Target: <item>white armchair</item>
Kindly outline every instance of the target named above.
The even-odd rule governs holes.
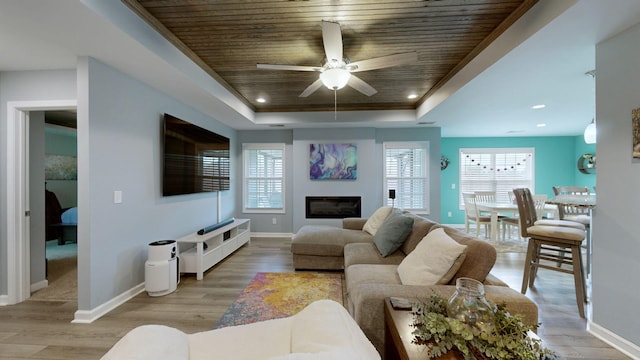
[[[206,331],[188,335],[177,329],[160,325],[147,325],[138,327],[130,331],[103,356],[101,360],[179,360],[183,359],[286,360],[300,359],[315,360],[326,359],[363,360],[380,359],[380,355],[342,305],[332,300],[320,300],[311,304],[297,314],[290,317]]]

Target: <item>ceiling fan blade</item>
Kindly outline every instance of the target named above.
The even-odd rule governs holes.
[[[322,80],[318,79],[306,88],[299,96],[300,97],[307,97],[323,86]]]
[[[377,93],[377,90],[364,81],[352,74],[351,74],[350,78],[347,84],[356,90],[368,96],[371,96]]]
[[[343,47],[342,36],[340,27],[340,23],[326,21],[322,21],[322,28],[323,42],[326,56],[328,62],[336,61],[339,65],[343,59]]]
[[[276,70],[281,70],[304,71],[319,71],[323,68],[318,67],[308,66],[284,65],[264,64],[257,64],[257,68],[261,69]]]
[[[391,67],[404,64],[412,63],[418,60],[416,52],[410,52],[408,53],[404,53],[386,56],[359,61],[348,64],[348,68],[353,70],[350,72],[357,72],[377,69]]]

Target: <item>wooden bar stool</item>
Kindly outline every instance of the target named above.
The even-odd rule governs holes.
[[[514,189],[514,194],[516,199],[521,220],[521,236],[529,239],[521,291],[524,295],[529,287],[533,287],[538,268],[542,268],[567,273],[572,273],[574,277],[577,304],[580,316],[584,318],[584,304],[586,300],[586,292],[584,279],[581,246],[585,238],[585,229],[576,228],[575,222],[554,221],[552,226],[541,221],[536,224],[537,218],[533,198],[529,189]],[[570,265],[571,269],[567,269],[543,263],[541,261]]]

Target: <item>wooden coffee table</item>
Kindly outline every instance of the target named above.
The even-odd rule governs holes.
[[[423,359],[427,359],[426,346],[411,343],[414,337],[412,333],[414,329],[411,325],[413,321],[413,316],[411,310],[397,310],[393,308],[389,300],[390,299],[386,299],[384,308],[385,316],[385,360],[394,360],[399,359],[404,360]],[[463,357],[457,357],[453,351],[437,359],[443,360],[464,359]]]
[[[414,336],[412,332],[415,328],[410,325],[413,323],[413,316],[411,310],[397,310],[392,307],[389,299],[385,299],[384,311],[385,321],[385,360],[394,360],[398,359],[405,360],[421,360],[428,359],[427,354],[426,346],[412,343]],[[435,358],[438,360],[464,360],[463,355],[457,352],[451,351],[441,357]],[[537,338],[539,337],[531,331],[528,335]],[[564,360],[564,357],[559,356],[555,360]],[[542,345],[546,346],[543,341]]]

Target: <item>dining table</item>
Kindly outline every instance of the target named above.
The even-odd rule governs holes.
[[[479,211],[490,213],[490,232],[489,237],[492,242],[497,243],[499,230],[498,221],[500,215],[517,216],[518,211],[518,207],[516,203],[508,202],[476,202],[476,206]],[[545,213],[553,213],[555,218],[557,212],[557,206],[549,204],[548,200],[545,209]]]
[[[496,243],[499,235],[499,227],[498,220],[500,214],[510,214],[510,216],[518,212],[518,208],[517,204],[506,202],[476,202],[477,209],[481,212],[486,212],[490,213],[491,220],[490,221],[490,232],[489,237],[492,242]]]
[[[591,209],[595,208],[596,204],[596,194],[580,195],[582,194],[559,194],[550,199],[546,200],[546,203],[555,205],[568,206],[581,207]]]

